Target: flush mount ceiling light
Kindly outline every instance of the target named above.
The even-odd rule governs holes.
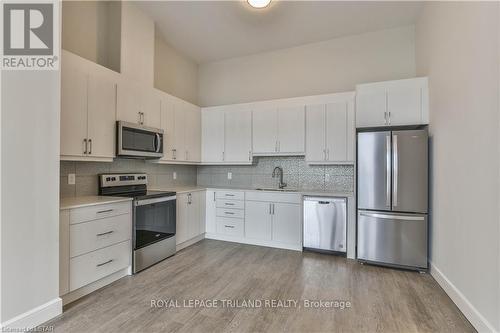
[[[248,4],[254,8],[255,8],[259,9],[267,7],[271,2],[271,0],[247,0]]]

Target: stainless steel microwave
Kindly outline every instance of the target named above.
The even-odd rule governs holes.
[[[153,159],[163,157],[163,130],[132,123],[121,121],[117,121],[117,157],[136,158]]]

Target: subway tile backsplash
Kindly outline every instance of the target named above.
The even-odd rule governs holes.
[[[125,172],[143,172],[148,174],[149,188],[162,187],[196,185],[197,177],[197,171],[196,166],[170,165],[159,164],[142,160],[122,159],[116,159],[113,163],[97,162],[84,162],[60,161],[60,196],[64,197],[94,195],[98,195],[98,174],[102,173]],[[69,185],[67,176],[72,173],[76,175],[76,180],[75,185]],[[177,174],[177,179],[173,180],[173,174],[174,170]]]
[[[332,191],[353,192],[354,188],[354,166],[350,165],[313,166],[306,164],[303,157],[256,157],[252,166],[199,166],[197,176],[197,184],[201,186],[209,186],[248,187],[252,188],[267,187],[278,187],[278,178],[272,178],[272,171],[277,166],[282,166],[284,173],[284,181],[288,188],[294,188],[302,190],[325,190]],[[230,181],[227,176],[228,172],[232,172],[232,178]]]
[[[220,186],[253,188],[278,186],[278,179],[271,176],[274,167],[281,166],[284,171],[284,180],[288,188],[304,190],[333,191],[350,192],[354,191],[354,167],[349,165],[321,166],[311,166],[306,164],[303,157],[255,157],[253,165],[237,166],[202,166],[168,165],[138,160],[118,159],[111,163],[97,162],[84,162],[60,161],[60,196],[65,197],[91,195],[98,195],[98,174],[102,173],[123,172],[143,172],[148,174],[150,188],[197,185],[204,186]],[[67,176],[72,173],[76,175],[75,185],[69,185]],[[232,179],[228,180],[228,172],[232,172]],[[177,179],[173,179],[174,170],[177,174]]]

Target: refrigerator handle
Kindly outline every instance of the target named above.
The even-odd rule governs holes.
[[[391,191],[391,139],[390,135],[387,135],[386,138],[386,206],[389,207],[391,206],[391,197],[390,199]]]
[[[395,208],[398,204],[398,172],[399,167],[398,146],[398,137],[397,135],[393,135],[393,205]]]

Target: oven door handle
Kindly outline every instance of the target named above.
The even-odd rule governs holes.
[[[162,197],[147,199],[136,200],[135,202],[135,206],[143,206],[158,203],[172,201],[176,200],[176,196],[169,196],[167,197]]]

